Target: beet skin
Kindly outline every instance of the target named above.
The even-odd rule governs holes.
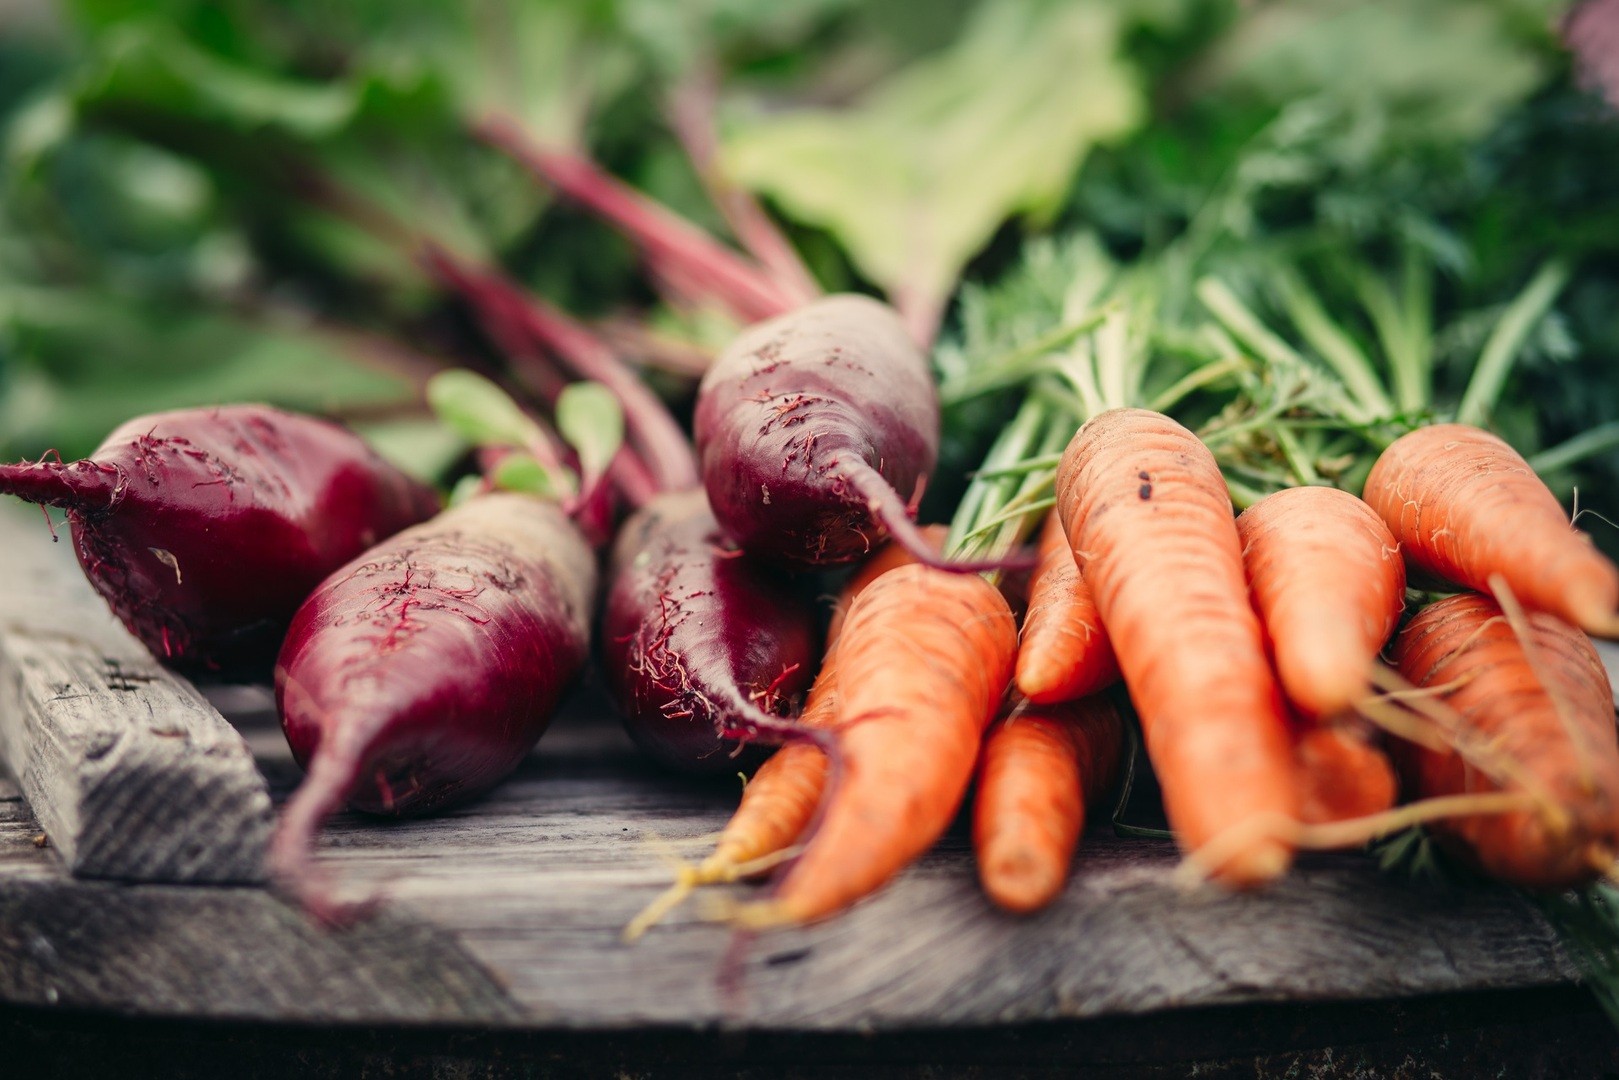
[[[319,891],[307,888],[309,852],[321,821],[343,804],[375,814],[408,815],[439,811],[489,790],[521,762],[545,730],[559,701],[578,676],[589,651],[589,615],[595,592],[595,558],[575,526],[556,506],[520,494],[481,495],[385,542],[336,573],[319,587],[295,616],[276,669],[276,691],[287,741],[308,775],[283,815],[271,852],[272,875],[318,910]]]
[[[736,735],[759,735],[776,742],[797,729],[779,720],[808,689],[817,665],[816,613],[811,598],[784,576],[747,558],[723,535],[700,490],[659,496],[624,524],[613,552],[610,584],[601,634],[604,672],[632,737],[647,753],[671,768],[691,773],[722,774],[755,765],[763,755],[752,748],[734,757]]]
[[[120,426],[87,460],[0,465],[0,491],[67,510],[75,550],[86,575],[117,616],[163,662],[191,670],[267,671],[295,609],[325,576],[379,541],[432,515],[438,510],[438,496],[380,458],[359,437],[337,425],[257,404],[146,415]]]
[[[749,328],[724,351],[702,380],[695,417],[695,434],[704,484],[717,519],[749,555],[803,567],[853,562],[874,550],[889,534],[930,563],[938,563],[908,519],[906,500],[916,497],[937,461],[940,422],[936,391],[927,362],[892,309],[866,297],[839,294]]]

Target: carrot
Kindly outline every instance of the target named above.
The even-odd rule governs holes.
[[[1488,592],[1491,575],[1500,574],[1514,593],[1527,607],[1549,612],[1594,634],[1619,636],[1619,570],[1572,527],[1559,502],[1518,453],[1496,436],[1467,425],[1446,424],[1419,429],[1397,439],[1379,458],[1367,479],[1364,498],[1387,522],[1411,566],[1476,590]]]
[[[1313,720],[1345,713],[1369,690],[1369,677],[1379,652],[1393,631],[1403,609],[1405,573],[1396,542],[1385,524],[1367,504],[1347,492],[1322,486],[1281,490],[1258,501],[1236,520],[1251,597],[1264,629],[1284,692],[1294,706]]]
[[[624,930],[626,941],[638,938],[680,904],[698,886],[738,880],[776,864],[807,827],[821,801],[829,768],[828,758],[819,746],[807,741],[787,743],[762,764],[744,788],[740,804],[718,838],[714,851],[695,867],[682,867],[674,884],[644,909]],[[838,710],[838,641],[845,618],[856,597],[871,583],[891,569],[914,562],[914,555],[897,543],[886,543],[847,580],[835,604],[828,625],[826,655],[797,722],[806,727],[829,727],[836,721]],[[931,524],[920,529],[929,544],[941,551],[948,528]]]
[[[1058,514],[1053,512],[1047,519],[1039,544],[1039,561],[1031,580],[1028,610],[1023,623],[1016,673],[1017,688],[1033,703],[1044,704],[1075,700],[1104,689],[1119,678],[1118,663],[1099,616],[1091,592],[1081,575]]]
[[[1393,806],[1397,793],[1392,765],[1352,716],[1353,703],[1369,694],[1372,670],[1403,609],[1405,570],[1398,547],[1383,520],[1362,500],[1335,488],[1303,487],[1281,490],[1258,501],[1236,519],[1250,595],[1265,631],[1267,645],[1284,692],[1300,715],[1295,751],[1300,797],[1300,820],[1308,824],[1344,820],[1380,812]]]
[[[1487,745],[1493,755],[1515,764],[1511,775],[1491,777],[1454,751],[1396,739],[1393,746],[1404,780],[1415,795],[1430,796],[1497,791],[1523,793],[1533,805],[1503,813],[1459,817],[1429,826],[1442,843],[1493,877],[1528,888],[1565,889],[1587,883],[1609,868],[1619,847],[1619,752],[1610,687],[1601,661],[1587,637],[1548,613],[1504,612],[1496,600],[1465,593],[1429,605],[1397,637],[1392,656],[1399,673],[1416,686],[1432,690],[1454,716],[1453,743]]]
[[[741,803],[719,838],[715,850],[698,868],[699,883],[733,879],[737,868],[780,852],[798,839],[819,805],[828,769],[826,754],[812,743],[802,742],[786,744],[763,764],[743,792]],[[914,563],[914,556],[900,544],[887,543],[848,580],[831,614],[824,660],[798,722],[809,727],[829,727],[838,716],[839,651],[837,645],[848,610],[864,589],[889,570]],[[942,549],[946,527],[934,525],[922,528],[929,544]]]
[[[1017,695],[1011,709],[993,725],[983,744],[972,833],[982,886],[993,902],[1013,913],[1031,913],[1049,904],[1063,888],[1084,825],[1086,805],[1111,786],[1117,772],[1123,745],[1123,725],[1116,706],[1103,695],[1044,707]]]
[[[1291,746],[1282,698],[1266,657],[1261,627],[1249,602],[1241,550],[1227,489],[1211,453],[1191,432],[1162,414],[1130,407],[1102,412],[1082,426],[1063,455],[1056,479],[1057,506],[1082,573],[1089,583],[1139,714],[1148,753],[1161,783],[1168,817],[1182,847],[1191,853],[1223,834],[1254,834],[1211,870],[1219,881],[1234,887],[1253,887],[1279,876],[1291,862],[1292,844],[1273,827],[1296,819],[1297,797]]]
[[[830,916],[882,886],[936,841],[952,820],[970,781],[983,731],[991,721],[1012,674],[1016,642],[1015,620],[1002,594],[982,578],[912,564],[886,573],[856,598],[839,641],[841,710],[836,732],[837,762],[819,821],[800,856],[779,883],[771,899],[743,909],[738,915],[746,925],[762,926],[809,922]]]
[[[1369,741],[1368,734],[1357,727],[1333,725],[1304,728],[1295,745],[1295,762],[1298,774],[1299,821],[1307,825],[1347,821],[1380,813],[1394,806],[1399,793],[1395,772],[1387,754]]]

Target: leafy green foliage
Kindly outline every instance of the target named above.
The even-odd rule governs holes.
[[[725,161],[738,180],[770,196],[796,218],[827,228],[842,242],[859,269],[896,299],[935,307],[949,295],[962,266],[1009,216],[1021,214],[1048,219],[1061,203],[1074,172],[1095,143],[1125,135],[1142,120],[1143,106],[1136,74],[1119,55],[1122,21],[1110,5],[1082,3],[1059,6],[1018,0],[980,6],[952,49],[917,62],[877,86],[854,107],[757,118],[731,134]]]

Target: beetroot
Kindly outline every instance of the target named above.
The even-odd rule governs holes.
[[[437,495],[384,461],[356,435],[334,424],[258,404],[166,412],[134,419],[115,430],[90,458],[70,463],[44,462],[0,466],[0,491],[67,510],[76,553],[89,580],[127,627],[166,663],[188,669],[267,669],[295,609],[325,576],[383,538],[431,516],[438,508]]]
[[[342,803],[374,814],[409,815],[436,812],[485,792],[517,766],[543,733],[559,700],[576,678],[588,653],[589,613],[595,590],[595,557],[572,522],[557,507],[524,494],[481,495],[387,541],[329,577],[297,612],[276,667],[276,687],[285,735],[307,778],[287,806],[271,846],[271,876],[323,917],[342,913],[314,885],[309,863],[315,832]]]
[[[927,362],[892,309],[864,296],[831,296],[747,329],[722,353],[701,383],[695,419],[695,433],[703,479],[714,513],[729,534],[750,554],[795,566],[826,566],[863,558],[890,536],[926,563],[965,571],[1001,564],[945,563],[928,545],[911,520],[905,498],[916,499],[937,459],[940,422],[936,391]]]
[[[728,736],[776,741],[801,733],[796,726],[778,719],[809,687],[818,658],[813,600],[791,581],[754,563],[724,537],[700,490],[659,496],[624,524],[613,552],[610,585],[602,628],[603,668],[631,736],[646,752],[669,767],[692,773],[725,773],[756,763],[763,756],[752,748],[735,757]]]

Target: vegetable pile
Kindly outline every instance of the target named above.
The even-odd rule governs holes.
[[[0,491],[65,510],[84,571],[123,622],[165,662],[210,676],[273,671],[285,732],[307,779],[287,807],[271,853],[274,881],[321,920],[353,919],[311,859],[320,824],[343,805],[380,817],[437,812],[486,791],[521,764],[593,656],[635,743],[665,770],[699,776],[756,770],[716,845],[626,930],[643,935],[697,889],[770,875],[766,891],[725,914],[748,931],[828,919],[887,885],[969,811],[983,892],[1004,913],[1033,913],[1062,895],[1088,816],[1138,767],[1153,770],[1188,882],[1257,890],[1286,874],[1300,849],[1422,846],[1469,870],[1533,892],[1588,955],[1605,1002],[1619,1003],[1619,744],[1608,678],[1588,636],[1619,637],[1619,531],[1586,536],[1575,501],[1619,506],[1619,207],[1608,188],[1619,157],[1612,65],[1589,46],[1610,33],[1613,4],[1590,3],[1565,21],[1550,1],[1412,0],[1396,5],[980,1],[946,42],[872,66],[873,14],[844,0],[671,9],[659,3],[444,5],[227,16],[176,0],[157,14],[86,2],[61,71],[12,112],[7,220],[55,205],[0,261],[0,285],[60,311],[137,310],[118,346],[186,357],[159,328],[175,309],[209,324],[195,369],[240,374],[125,423],[82,461],[48,460],[20,422],[2,445],[39,459],[0,467]],[[20,300],[5,316],[5,409],[70,398],[55,373],[94,349]],[[159,253],[113,180],[133,160],[203,191]],[[331,398],[255,380],[268,336],[325,359]],[[350,429],[275,407],[215,401],[263,397],[339,415],[401,460],[391,465]],[[52,180],[75,168],[113,205],[79,214]],[[98,255],[90,222],[120,226]]]

